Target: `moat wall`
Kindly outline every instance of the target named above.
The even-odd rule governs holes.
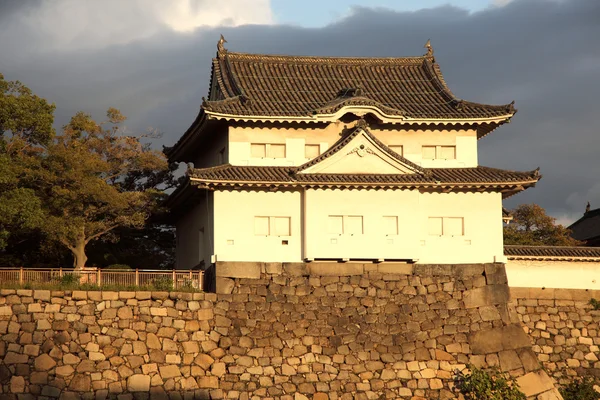
[[[547,371],[559,384],[563,385],[571,381],[574,376],[590,375],[600,379],[600,311],[594,310],[590,303],[591,297],[600,301],[600,291],[596,290],[517,288],[511,288],[511,303],[515,308],[521,321],[533,344],[532,348]]]
[[[483,367],[496,366],[518,377],[520,385],[531,399],[560,399],[552,381],[540,367],[533,345],[535,329],[529,338],[519,321],[527,316],[518,301],[511,303],[503,265],[318,264],[237,263],[217,265],[217,293],[115,292],[54,292],[38,290],[0,290],[0,381],[4,398],[170,398],[381,399],[451,399],[457,396],[453,389],[453,372],[469,362]]]

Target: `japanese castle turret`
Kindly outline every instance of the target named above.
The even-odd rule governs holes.
[[[418,57],[376,58],[352,58],[251,54],[227,51],[222,37],[213,63],[208,98],[204,99],[197,119],[174,146],[166,150],[170,161],[188,163],[187,181],[172,194],[168,201],[177,229],[177,264],[178,268],[206,267],[217,262],[397,262],[442,264],[503,262],[502,199],[534,186],[541,177],[537,171],[517,172],[478,165],[477,141],[508,121],[517,113],[512,104],[502,105],[479,104],[459,99],[448,88],[428,42],[426,55]]]

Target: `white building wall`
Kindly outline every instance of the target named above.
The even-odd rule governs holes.
[[[301,262],[307,259],[321,259],[416,260],[419,264],[499,262],[503,260],[501,205],[501,195],[493,193],[457,193],[433,194],[414,191],[336,190],[308,190],[300,192],[215,191],[214,231],[214,252],[218,261],[254,261]],[[464,218],[464,232],[457,236],[432,235],[429,229],[429,217]],[[257,217],[289,217],[290,225],[289,235],[267,234],[257,228]],[[347,225],[342,233],[337,222]],[[397,220],[397,230],[392,227],[392,220]]]
[[[419,226],[419,213],[414,211],[419,209],[419,195],[418,191],[332,190],[308,189],[305,196],[305,239],[306,243],[304,259],[411,259],[418,257],[418,235],[415,235],[414,228]],[[384,217],[397,217],[397,230],[384,228]],[[337,223],[341,219],[342,227]],[[357,226],[361,222],[362,230]]]
[[[419,263],[425,264],[446,263],[463,263],[504,262],[503,247],[502,198],[500,193],[426,193],[421,195],[420,200],[421,235]],[[460,217],[464,217],[464,236],[431,235],[429,231],[429,217]]]
[[[514,287],[549,288],[577,289],[600,290],[600,262],[554,261],[539,261],[517,260],[509,260],[506,265],[506,270],[509,286]]]
[[[339,122],[330,124],[322,128],[297,128],[299,129],[233,127],[229,127],[229,141],[228,150],[229,162],[234,165],[249,165],[298,166],[310,160],[305,155],[304,144],[316,144],[320,146],[321,153],[325,151],[339,139],[342,131],[347,125]],[[475,130],[407,130],[400,127],[396,130],[382,129],[375,127],[369,127],[370,132],[385,144],[393,146],[403,145],[403,153],[406,158],[415,163],[427,168],[450,168],[477,167],[477,135]],[[251,158],[251,143],[286,144],[286,158]],[[423,153],[422,146],[456,146],[456,159],[451,160],[437,159],[431,160],[423,159]]]
[[[214,252],[213,243],[213,226],[212,215],[213,211],[212,196],[212,192],[204,191],[197,204],[176,221],[176,269],[187,269],[195,267],[199,265],[204,261],[203,268],[208,267],[211,263],[211,257]]]
[[[216,261],[258,261],[297,262],[301,261],[301,221],[300,192],[257,192],[235,191],[215,191],[215,232],[214,237]],[[290,235],[276,235],[274,231],[272,235],[263,235],[256,231],[256,217],[289,217],[290,225]]]
[[[421,193],[414,191],[322,190],[306,190],[306,223],[305,235],[306,244],[304,258],[312,259],[325,258],[350,259],[414,259],[423,264],[448,263],[473,263],[503,261],[501,206],[501,195],[496,193]],[[429,217],[463,218],[464,228],[461,235],[432,235],[429,231]],[[333,233],[337,231],[336,216],[362,217],[363,233],[358,233],[355,227],[351,232]],[[398,223],[397,235],[390,229],[388,217],[396,216]]]

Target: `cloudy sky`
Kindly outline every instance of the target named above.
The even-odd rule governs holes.
[[[231,51],[344,56],[403,56],[424,54],[423,44],[430,37],[448,85],[459,98],[500,105],[515,100],[519,111],[514,120],[480,141],[480,165],[528,171],[539,166],[544,177],[537,187],[508,199],[506,207],[535,201],[564,223],[579,218],[588,200],[594,208],[600,207],[600,125],[598,118],[600,103],[600,0],[195,0],[0,0],[0,72],[9,80],[20,80],[57,105],[57,124],[61,124],[76,111],[83,110],[99,117],[110,105],[119,108],[130,117],[128,127],[139,131],[151,126],[165,133],[161,143],[172,145],[196,117],[202,97],[207,94],[210,66],[219,34],[226,36]]]

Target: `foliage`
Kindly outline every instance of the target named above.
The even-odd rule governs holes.
[[[21,166],[13,161],[8,153],[9,141],[15,136],[23,139],[27,150],[31,151],[34,146],[47,143],[54,137],[53,120],[54,105],[33,94],[31,90],[18,81],[6,81],[0,73],[0,250],[5,248],[16,231],[30,233],[43,219],[42,205],[40,200],[32,189],[21,186],[20,180],[23,173]]]
[[[88,251],[88,255],[92,264],[99,267],[105,267],[112,264],[126,264],[132,268],[147,269],[173,269],[175,265],[175,236],[173,227],[163,225],[149,221],[143,229],[118,228],[113,231],[114,235],[118,240],[114,242],[97,241],[90,244]]]
[[[593,308],[595,310],[600,310],[600,301],[597,300],[593,298],[591,298],[589,302],[589,303]]]
[[[72,273],[67,274],[63,275],[60,281],[61,286],[70,286],[75,285],[79,283],[80,276],[76,274]]]
[[[497,369],[492,369],[488,371],[481,370],[469,364],[468,369],[472,372],[467,375],[461,371],[456,371],[455,379],[456,389],[464,396],[466,400],[526,400],[525,396],[519,389],[517,382],[509,375],[501,372]]]
[[[113,232],[118,227],[143,228],[152,211],[156,209],[164,194],[156,188],[142,188],[148,183],[143,174],[155,175],[161,171],[169,171],[163,154],[153,150],[141,141],[154,136],[136,136],[126,135],[120,126],[125,119],[118,110],[110,108],[107,113],[108,120],[104,123],[97,123],[88,115],[78,112],[63,129],[61,133],[45,144],[32,147],[25,136],[13,135],[7,142],[7,153],[13,162],[21,168],[20,185],[33,191],[41,201],[43,217],[37,221],[36,227],[47,237],[58,242],[70,250],[74,258],[74,266],[79,269],[84,267],[87,261],[86,248],[89,242],[101,238],[105,240],[117,240]],[[138,178],[130,178],[133,173]],[[141,180],[137,185],[131,183]]]
[[[555,224],[555,218],[548,216],[543,208],[536,204],[522,204],[510,212],[513,216],[513,221],[504,227],[504,244],[513,245],[556,246],[576,246],[582,243],[570,237],[571,231],[559,224]]]
[[[113,270],[131,270],[131,268],[129,265],[123,264],[111,264],[104,268],[106,269]]]
[[[596,384],[594,379],[588,376],[589,377],[584,377],[576,378],[572,381],[564,388],[560,388],[560,392],[564,400],[600,400],[600,393],[593,388]]]
[[[152,286],[157,290],[165,291],[169,291],[173,289],[173,280],[170,278],[165,276],[161,276],[156,278],[152,280]]]

